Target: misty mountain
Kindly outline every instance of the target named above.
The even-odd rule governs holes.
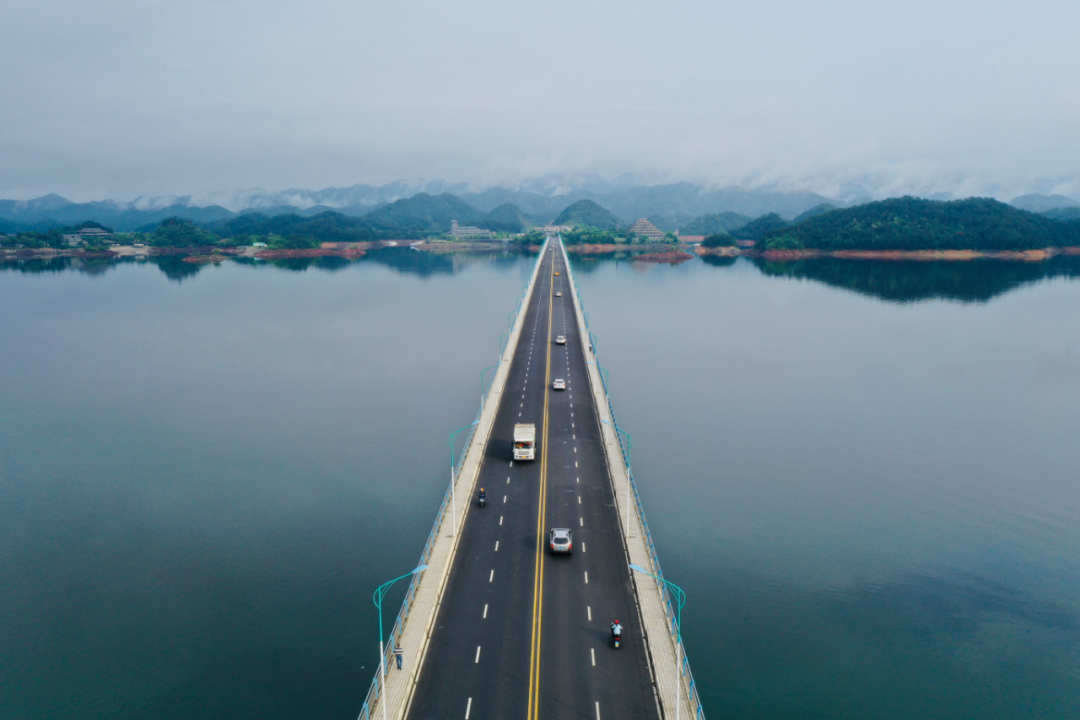
[[[365,215],[363,219],[376,228],[391,229],[413,232],[449,232],[451,220],[456,220],[463,225],[474,225],[486,219],[486,214],[452,194],[444,193],[435,196],[425,193],[420,193],[410,198],[398,200]]]
[[[134,209],[130,204],[117,203],[111,200],[86,203],[73,203],[55,193],[29,201],[0,200],[0,219],[13,231],[44,231],[71,225],[90,220],[106,224],[120,231],[131,231],[148,224],[156,224],[169,217],[179,217],[202,223],[213,222],[231,217],[235,214],[220,206],[194,207],[182,205],[172,205],[153,210]]]
[[[1029,194],[1013,198],[1008,204],[1014,207],[1031,212],[1038,213],[1058,208],[1071,207],[1080,207],[1080,201],[1066,196],[1055,194],[1050,195],[1034,194]]]
[[[1080,221],[1080,207],[1059,207],[1053,209],[1041,212],[1039,214],[1050,219],[1060,221]]]
[[[797,223],[823,213],[836,209],[835,205],[828,203],[823,203],[805,211],[794,218],[793,222]]]
[[[620,218],[591,200],[584,199],[576,202],[565,208],[553,222],[557,225],[573,225],[577,227],[591,227],[606,230],[614,230],[627,224],[622,222]]]
[[[732,212],[722,212],[722,213],[703,215],[696,218],[681,228],[682,235],[699,235],[710,236],[715,234],[728,233],[742,227],[751,221],[752,217]]]
[[[908,196],[870,203],[820,214],[798,223],[766,232],[758,247],[768,249],[812,248],[830,250],[914,250],[937,249],[1014,250],[1035,249],[1080,243],[1080,223],[1056,221],[988,198],[972,198],[947,202],[933,201]]]
[[[737,239],[748,240],[752,240],[756,241],[769,233],[782,229],[790,224],[779,215],[775,213],[769,213],[753,220],[741,227],[735,230],[731,234]]]
[[[525,215],[518,206],[511,203],[506,203],[493,209],[484,220],[479,222],[479,226],[499,232],[514,233],[521,233],[533,227],[533,221]]]
[[[350,217],[334,212],[324,212],[313,217],[304,217],[297,214],[282,214],[271,216],[260,213],[245,213],[231,219],[207,225],[207,229],[216,234],[223,237],[279,235],[283,237],[300,236],[313,238],[319,241],[340,242],[358,242],[376,239],[386,236],[365,219]]]

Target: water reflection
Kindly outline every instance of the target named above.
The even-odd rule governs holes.
[[[752,260],[764,275],[812,280],[885,300],[904,303],[932,299],[946,299],[964,302],[984,302],[1022,286],[1056,277],[1080,277],[1080,257],[1059,256],[1043,262],[1025,262],[982,259],[967,261],[906,261],[821,258],[787,261]]]

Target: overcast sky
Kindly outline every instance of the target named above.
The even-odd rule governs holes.
[[[559,0],[540,2],[427,0],[282,2],[278,0],[4,0],[0,5],[0,198],[30,198],[53,191],[78,200],[193,193],[244,188],[316,188],[424,177],[493,185],[552,172],[641,173],[648,178],[788,187],[836,193],[847,183],[860,183],[879,196],[906,192],[1011,195],[1034,191],[1080,195],[1080,3],[1075,0],[904,0],[740,0]]]

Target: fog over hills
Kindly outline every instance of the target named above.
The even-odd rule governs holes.
[[[541,224],[553,221],[566,208],[582,200],[591,201],[628,223],[638,218],[652,218],[670,229],[685,227],[698,217],[730,212],[753,219],[773,212],[788,220],[824,203],[843,208],[870,200],[859,186],[846,187],[840,197],[828,197],[814,192],[737,186],[715,187],[685,182],[649,185],[641,176],[625,175],[609,180],[594,174],[549,174],[504,187],[484,187],[438,180],[402,180],[380,186],[362,184],[313,190],[296,188],[280,191],[256,189],[183,196],[139,197],[131,201],[105,200],[75,204],[54,193],[31,200],[0,200],[0,220],[5,231],[43,230],[93,219],[119,230],[132,230],[175,216],[209,224],[255,211],[269,216],[289,214],[311,217],[330,210],[354,217],[367,216],[377,227],[387,224],[383,216],[401,201],[425,194],[434,198],[448,194],[460,201],[460,222],[474,222],[497,208],[511,206],[523,216],[510,223]],[[1011,205],[1036,212],[1080,206],[1079,200],[1063,195],[1026,194],[1012,199]],[[936,193],[930,199],[953,199],[948,195]],[[409,228],[419,221],[409,219]]]

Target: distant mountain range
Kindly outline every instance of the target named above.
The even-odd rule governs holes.
[[[717,188],[688,183],[646,184],[636,176],[623,176],[610,181],[594,175],[550,175],[520,183],[515,190],[498,187],[478,190],[466,184],[437,181],[401,181],[377,187],[363,184],[318,190],[293,189],[277,192],[255,190],[198,196],[141,197],[129,202],[109,200],[76,204],[54,193],[30,201],[0,200],[0,233],[48,230],[93,220],[123,232],[154,226],[169,217],[182,217],[204,225],[219,224],[253,212],[266,216],[293,215],[308,219],[330,211],[361,219],[372,228],[428,233],[449,229],[449,219],[510,232],[551,222],[573,204],[587,199],[627,225],[643,217],[665,230],[689,228],[698,217],[715,216],[701,228],[725,225],[718,217],[726,213],[754,219],[773,212],[788,220],[825,204],[843,208],[852,204],[810,192],[752,189],[736,186]],[[1038,213],[1080,206],[1080,201],[1061,195],[1023,195],[1010,202],[1013,206]]]

